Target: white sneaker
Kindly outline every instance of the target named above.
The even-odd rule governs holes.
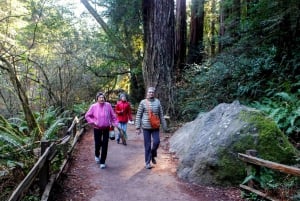
[[[99,157],[96,157],[95,155],[95,160],[98,165],[100,162],[100,161]]]
[[[151,163],[147,164],[146,164],[145,168],[147,169],[151,169],[153,167],[149,164]]]
[[[100,169],[105,169],[106,167],[106,165],[104,164],[100,164]]]

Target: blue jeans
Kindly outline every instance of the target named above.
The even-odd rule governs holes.
[[[145,158],[145,163],[149,165],[152,157],[157,157],[157,150],[159,146],[160,142],[159,131],[159,129],[143,129],[144,140]],[[152,143],[152,139],[153,139],[153,143]],[[152,144],[152,148],[151,146],[151,142]]]
[[[125,139],[127,139],[126,130],[127,132],[127,123],[119,122],[118,127],[119,125],[119,129],[120,127],[125,133]],[[117,138],[115,139],[120,140],[120,133],[117,133]]]
[[[108,147],[109,135],[109,128],[102,129],[98,129],[94,128],[94,133],[95,151],[95,156],[98,157],[99,157],[100,153],[100,148],[101,150],[100,164],[105,164],[105,159],[106,161]]]

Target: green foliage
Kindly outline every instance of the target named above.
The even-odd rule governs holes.
[[[295,157],[299,156],[299,152],[295,149],[284,134],[278,127],[276,123],[271,119],[266,118],[265,116],[259,113],[255,112],[254,113],[245,115],[243,113],[242,117],[245,121],[249,122],[255,125],[259,132],[258,141],[259,143],[255,144],[254,150],[257,150],[261,158],[272,161],[285,164],[291,165],[296,163],[296,159]],[[247,128],[244,129],[247,130]]]
[[[29,138],[22,133],[18,129],[14,124],[10,124],[5,118],[0,115],[0,148],[0,166],[5,166],[10,167],[19,165],[23,166],[22,162],[28,155],[27,151],[25,147],[29,141]],[[26,157],[21,157],[23,155]]]
[[[219,160],[218,164],[220,171],[218,171],[217,176],[220,183],[224,185],[229,181],[233,184],[237,184],[241,182],[241,178],[245,178],[245,170],[246,166],[245,163],[238,159],[235,153],[244,153],[248,150],[253,149],[257,150],[260,158],[271,161],[289,165],[293,165],[297,162],[295,157],[299,157],[299,153],[288,140],[286,136],[281,132],[273,120],[267,117],[260,112],[254,110],[252,111],[244,111],[240,113],[239,117],[242,121],[247,122],[248,126],[244,126],[239,132],[238,136],[239,136],[238,140],[233,141],[231,145],[227,149],[221,148],[218,151],[218,156]],[[253,176],[246,177],[245,182],[251,179],[256,179],[258,179]],[[264,179],[268,180],[268,178],[260,178],[260,181]],[[271,186],[272,182],[268,184]],[[234,132],[232,135],[236,135]]]
[[[47,128],[48,129],[44,132],[43,139],[48,140],[54,140],[59,138],[57,131],[58,132],[64,125],[65,127],[65,123],[66,119],[60,118],[52,122],[51,126]]]
[[[28,195],[24,197],[23,200],[26,201],[39,201],[40,199],[41,198],[37,195]]]
[[[37,144],[32,140],[35,139],[33,132],[29,138],[22,131],[27,130],[26,127],[27,127],[26,122],[21,118],[12,118],[7,120],[0,115],[0,174],[0,178],[4,175],[10,174],[11,170],[15,170],[13,168],[19,167],[24,175],[31,168],[36,161],[36,158],[33,154],[33,148],[35,148]],[[60,108],[50,107],[48,109],[40,113],[35,113],[35,117],[40,126],[44,129],[44,134],[43,138],[49,140],[54,140],[59,138],[58,132],[67,125],[72,118],[69,111],[64,111],[62,112]],[[61,164],[67,152],[68,144],[64,147],[57,146],[58,156],[54,159],[51,165],[51,171],[58,171]],[[34,195],[29,195],[23,199],[25,200],[34,200],[38,199],[38,194]],[[19,182],[23,178],[19,178],[14,182]],[[11,180],[15,178],[11,178]],[[7,191],[10,189],[6,189]]]
[[[177,115],[179,116],[173,119],[178,119],[188,121],[194,119],[200,112],[204,112],[209,110],[213,108],[218,102],[217,97],[216,97],[218,93],[222,93],[222,89],[219,91],[218,85],[213,76],[213,72],[211,77],[205,75],[209,74],[209,70],[206,66],[192,65],[186,70],[183,76],[183,81],[175,96],[176,100]],[[210,95],[214,94],[214,96]]]
[[[294,133],[299,133],[300,131],[300,103],[299,98],[300,94],[300,90],[298,88],[298,91],[294,94],[283,92],[276,93],[269,98],[268,97],[264,97],[261,101],[257,101],[252,104],[255,107],[263,111],[267,114],[273,119],[274,119],[280,129],[284,131],[287,135],[290,135]]]
[[[54,140],[59,138],[58,131],[64,127],[68,121],[74,118],[69,116],[70,112],[70,111],[67,110],[63,112],[62,113],[60,108],[56,108],[52,106],[48,108],[48,109],[41,113],[36,113],[36,117],[37,121],[40,126],[44,130],[43,139],[48,140]]]
[[[264,53],[259,56],[251,57],[248,55],[243,54],[236,56],[230,52],[225,52],[219,55],[211,61],[208,61],[201,65],[191,65],[185,73],[184,78],[184,83],[179,92],[178,101],[183,111],[180,111],[182,115],[189,114],[193,117],[197,116],[197,112],[206,111],[223,102],[231,102],[237,99],[246,103],[265,95],[270,83],[274,84],[275,81],[272,75],[275,74],[278,76],[278,72],[275,67],[274,59],[276,51],[272,48],[266,49]]]
[[[73,105],[72,112],[76,114],[75,115],[79,116],[85,113],[89,107],[90,104],[86,102],[82,102],[84,103],[75,104]]]
[[[95,46],[93,49],[97,58],[101,58],[101,61],[96,63],[94,58],[91,62],[94,63],[93,68],[91,68],[92,72],[96,72],[95,75],[101,77],[101,81],[107,79],[105,88],[111,87],[107,91],[115,89],[115,87],[120,87],[118,81],[122,81],[122,78],[130,81],[130,89],[124,88],[131,96],[131,100],[138,102],[142,99],[144,94],[140,90],[140,82],[143,83],[142,76],[142,68],[143,50],[144,46],[143,41],[144,35],[143,37],[142,10],[142,2],[138,0],[107,0],[105,1],[95,1],[95,3],[103,8],[99,15],[107,19],[107,25],[109,29],[109,33],[101,33],[101,38],[97,44],[91,44]]]
[[[277,127],[276,123],[271,120],[263,120],[266,119],[259,115],[244,115],[242,118],[253,123],[257,128],[259,132],[259,135],[256,143],[250,146],[258,151],[259,157],[264,159],[283,164],[287,164],[291,165],[296,163],[296,157],[299,157],[299,153],[289,142],[287,138]],[[291,176],[274,171],[267,168],[260,168],[260,172],[258,173],[253,168],[251,174],[247,176],[243,182],[243,184],[248,183],[251,179],[255,184],[255,188],[265,192],[272,197],[279,197],[284,200],[288,199],[295,194],[297,188],[299,190],[300,181],[298,177]],[[249,198],[249,194],[246,194],[243,196],[249,200],[257,200],[256,197]]]
[[[36,134],[32,133],[29,138],[23,131],[27,131],[27,127],[26,122],[20,118],[12,118],[7,120],[0,115],[0,146],[1,144],[0,153],[0,164],[3,168],[15,166],[20,166],[24,167],[29,166],[34,158],[32,155],[33,149],[36,146],[34,140]],[[69,111],[61,112],[59,108],[50,107],[45,112],[41,113],[35,113],[37,121],[41,127],[44,131],[43,139],[58,139],[58,131],[64,127],[72,117],[68,117]]]
[[[180,90],[178,96],[178,106],[180,115],[189,120],[196,117],[199,112],[206,111],[223,102],[231,102],[236,99],[240,100],[243,104],[249,104],[255,101],[261,102],[266,97],[271,97],[274,103],[274,94],[278,92],[283,92],[294,98],[299,98],[298,86],[292,83],[298,83],[299,77],[300,53],[299,49],[300,45],[299,33],[299,14],[297,1],[279,1],[264,0],[260,1],[250,1],[249,4],[241,4],[243,10],[239,24],[239,30],[230,30],[231,23],[236,17],[235,9],[229,14],[225,26],[229,28],[225,34],[224,38],[220,38],[219,41],[226,45],[226,49],[222,49],[220,54],[213,58],[209,58],[200,65],[193,65],[187,66],[184,79],[180,84]],[[276,116],[283,110],[287,112],[295,111],[286,120],[280,119],[280,127],[290,125],[285,131],[293,132],[297,130],[296,126],[291,126],[291,124],[295,125],[298,118],[297,109],[290,105],[286,106],[278,104]],[[235,5],[233,1],[223,1],[222,4],[228,10],[233,9]],[[238,34],[238,37],[234,40],[229,37],[231,32]],[[295,101],[292,105],[296,106]]]
[[[258,173],[253,167],[251,172],[243,182],[243,184],[246,184],[251,181],[255,187],[255,189],[259,189],[261,191],[265,192],[268,196],[276,198],[280,198],[280,200],[295,200],[292,198],[297,196],[297,190],[299,189],[300,185],[300,180],[298,177],[284,174],[281,173],[267,168],[260,168]],[[256,200],[255,196],[251,198],[250,199],[249,194],[245,193],[244,198],[248,197],[248,200]]]
[[[11,171],[17,168],[21,169],[25,172],[33,163],[35,158],[33,155],[31,148],[31,139],[24,134],[18,127],[15,119],[11,120],[7,120],[0,115],[0,175],[1,181],[6,178],[5,176],[10,174],[10,170]],[[10,123],[10,121],[13,122],[14,123]],[[5,195],[7,194],[2,194]]]

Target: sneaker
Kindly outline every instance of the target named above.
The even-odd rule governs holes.
[[[117,144],[121,143],[120,142],[120,139],[117,139]]]
[[[96,157],[95,155],[95,160],[98,165],[100,162],[100,161],[99,157]]]
[[[150,164],[146,164],[145,168],[147,169],[151,169],[152,167]]]
[[[106,167],[106,165],[104,164],[100,164],[100,169],[105,169]]]
[[[158,164],[157,163],[155,159],[155,157],[150,158],[152,159],[152,163],[154,164]]]

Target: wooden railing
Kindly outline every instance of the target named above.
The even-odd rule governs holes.
[[[300,177],[300,169],[295,167],[285,165],[270,161],[261,159],[256,157],[257,153],[255,150],[248,150],[245,154],[239,153],[238,156],[239,159],[247,163],[247,174],[251,174],[251,170],[254,168],[258,173],[260,168],[260,167],[264,167],[281,172],[282,173],[288,174]],[[247,185],[240,184],[240,188],[249,191],[258,195],[266,199],[273,201],[278,201],[278,199],[268,196],[267,194],[253,188],[253,181],[250,180]]]
[[[11,195],[8,201],[17,201],[22,200],[28,190],[32,185],[37,178],[39,182],[40,191],[43,192],[41,200],[44,201],[48,200],[51,190],[55,181],[59,179],[61,175],[71,158],[71,155],[77,143],[81,136],[85,132],[85,128],[86,124],[85,121],[84,116],[79,118],[75,117],[72,122],[71,126],[68,129],[66,135],[62,138],[56,141],[41,141],[41,155],[38,160],[30,171],[20,184],[17,187]],[[70,147],[66,151],[63,163],[60,167],[58,173],[49,174],[51,161],[56,157],[59,152],[59,148],[64,146]],[[77,131],[79,127],[80,131]]]

